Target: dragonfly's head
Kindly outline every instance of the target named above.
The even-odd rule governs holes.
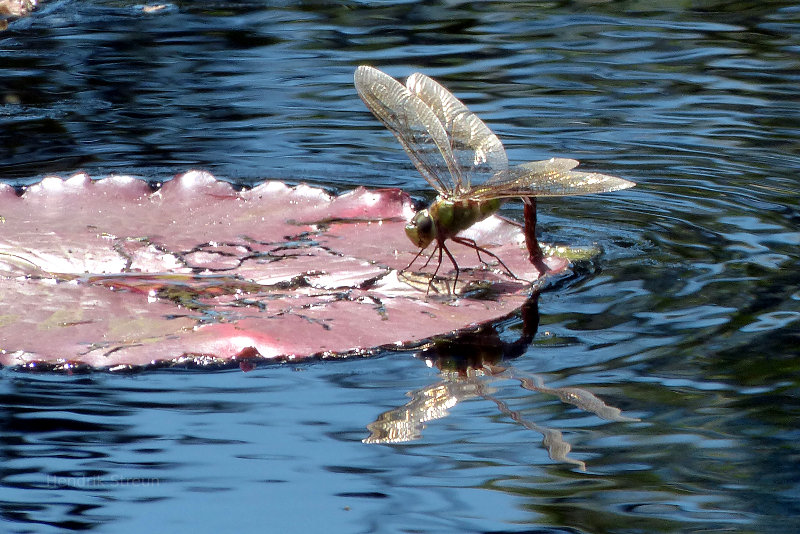
[[[406,226],[405,231],[410,240],[418,247],[424,249],[436,238],[437,234],[436,224],[430,214],[428,209],[423,209],[416,213]]]

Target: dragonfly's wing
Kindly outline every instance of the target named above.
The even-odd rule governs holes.
[[[479,200],[531,196],[563,196],[622,190],[636,184],[620,178],[596,173],[572,171],[578,164],[576,160],[556,158],[549,160],[529,163],[509,168],[505,151],[500,141],[479,118],[443,87],[426,76],[416,73],[409,77],[406,87],[379,70],[366,66],[359,66],[355,73],[355,83],[358,93],[372,112],[398,139],[422,175],[441,195]]]
[[[457,168],[454,177],[457,193],[463,193],[473,185],[482,183],[498,172],[508,168],[508,162],[505,150],[499,138],[473,113],[459,100],[440,84],[420,73],[414,73],[407,79],[406,86],[409,91],[421,99],[434,113],[443,127],[449,139]]]
[[[473,188],[462,196],[478,200],[501,198],[536,196],[567,196],[616,191],[633,187],[635,183],[621,178],[597,173],[572,171],[578,164],[577,160],[558,158],[554,158],[549,160],[527,163],[497,173],[484,184]]]
[[[454,176],[458,171],[448,137],[441,122],[427,104],[390,76],[374,68],[367,66],[359,66],[355,72],[354,79],[357,92],[370,110],[398,139],[419,171],[438,193],[450,195],[456,189],[456,185],[447,175]]]

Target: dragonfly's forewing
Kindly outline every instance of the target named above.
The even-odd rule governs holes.
[[[616,191],[633,187],[635,183],[618,177],[596,173],[576,171],[570,170],[578,166],[578,161],[573,159],[553,158],[553,159],[519,165],[497,173],[483,185],[475,187],[465,193],[462,197],[480,200],[495,198],[504,198],[534,196],[567,196]]]
[[[358,93],[372,112],[398,139],[420,172],[439,194],[446,197],[479,200],[502,198],[541,196],[564,196],[616,191],[632,187],[635,183],[616,177],[597,173],[572,171],[578,164],[577,160],[560,158],[528,163],[509,168],[506,154],[502,144],[495,134],[461,102],[441,85],[424,75],[416,73],[409,77],[406,87],[384,73],[371,67],[361,66],[355,72],[355,83]]]
[[[440,121],[428,105],[393,78],[374,68],[360,65],[355,72],[354,79],[357,92],[370,110],[398,139],[419,171],[438,193],[446,195],[455,190],[456,185],[451,178],[457,170],[449,139]]]
[[[508,168],[507,156],[501,141],[484,123],[459,100],[440,84],[423,74],[414,72],[407,80],[406,85],[409,91],[421,99],[434,113],[442,125],[450,141],[456,165],[454,180],[457,194],[465,193],[472,185],[481,184],[498,172]]]

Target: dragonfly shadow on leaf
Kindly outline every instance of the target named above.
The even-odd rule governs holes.
[[[524,427],[542,435],[542,443],[552,460],[574,465],[583,472],[587,469],[585,463],[569,456],[572,446],[565,440],[561,431],[530,421],[500,398],[492,384],[502,380],[517,380],[523,389],[556,397],[562,401],[606,420],[618,422],[631,422],[639,420],[622,414],[620,409],[608,405],[588,390],[575,387],[548,387],[541,376],[522,372],[509,365],[509,361],[522,355],[533,340],[539,324],[538,294],[534,294],[521,309],[523,328],[520,337],[513,341],[504,341],[494,326],[486,326],[473,333],[462,335],[455,339],[434,341],[417,355],[428,364],[441,370],[442,381],[408,393],[412,400],[402,406],[385,412],[366,427],[371,433],[363,442],[373,444],[392,444],[408,442],[421,439],[425,423],[446,417],[451,409],[461,402],[481,398],[494,404],[500,412]]]

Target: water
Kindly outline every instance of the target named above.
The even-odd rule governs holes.
[[[0,371],[1,427],[0,531],[13,532],[271,531],[278,532],[800,532],[800,359],[799,188],[800,154],[800,5],[796,2],[415,2],[391,3],[187,2],[147,15],[133,2],[53,1],[0,34],[0,179],[19,186],[51,174],[128,172],[156,182],[191,168],[206,168],[219,177],[245,186],[272,177],[345,191],[356,185],[399,186],[428,201],[431,192],[394,140],[364,108],[351,85],[354,66],[367,62],[401,78],[418,69],[438,79],[473,108],[505,142],[512,163],[561,156],[639,182],[633,190],[606,196],[539,203],[544,238],[578,244],[599,242],[606,254],[539,299],[539,332],[519,357],[505,362],[521,375],[538,375],[548,386],[581,387],[638,421],[608,421],[505,376],[450,381],[411,352],[394,352],[367,359],[263,367],[251,372],[162,371],[126,376],[100,374],[69,376]],[[419,441],[393,445],[363,444],[369,422],[410,401],[406,394],[442,383],[488,394],[467,396],[444,418],[428,422]],[[560,429],[578,464],[551,460],[537,430]],[[521,335],[521,317],[497,324],[499,338],[510,343]],[[521,208],[510,204],[504,213],[520,219]],[[461,353],[477,358],[475,344]]]

